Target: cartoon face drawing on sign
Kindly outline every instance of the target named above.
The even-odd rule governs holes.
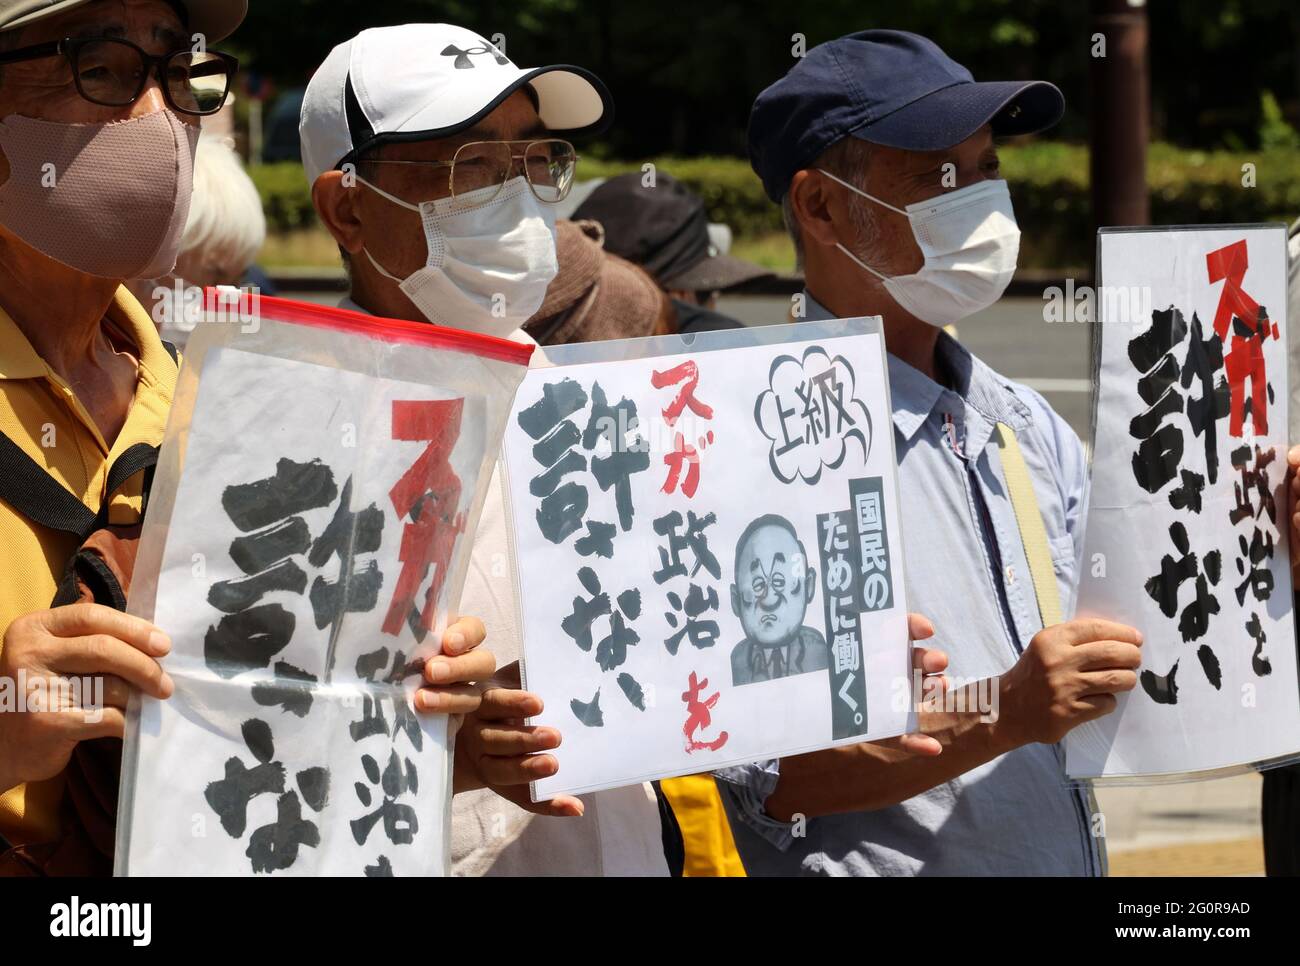
[[[815,593],[816,571],[808,565],[808,559],[793,524],[781,515],[767,514],[752,521],[740,536],[736,549],[734,582],[731,587],[731,605],[747,636],[731,652],[733,684],[737,686],[827,669],[830,655],[823,634],[803,623],[806,610]]]

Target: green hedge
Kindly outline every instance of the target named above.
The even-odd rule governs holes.
[[[301,164],[294,162],[281,162],[272,164],[257,165],[249,167],[249,173],[258,191],[267,223],[268,231],[275,232],[289,231],[314,225],[316,220],[309,186]]]
[[[1300,215],[1300,150],[1284,148],[1258,152],[1196,152],[1156,143],[1149,152],[1148,175],[1154,224],[1289,221]],[[1019,221],[1023,227],[1022,265],[1041,268],[1075,268],[1090,263],[1092,248],[1087,147],[1080,145],[1047,141],[1001,148],[1002,170],[1009,181]],[[746,160],[726,157],[677,158],[663,157],[653,163],[702,194],[713,220],[728,223],[738,237],[754,237],[783,230],[779,209],[768,201]],[[250,172],[261,195],[271,230],[286,231],[314,224],[309,190],[299,164],[284,163],[254,167]],[[586,157],[579,163],[580,180],[640,170],[641,161],[617,162]],[[1256,188],[1243,187],[1243,164],[1255,164]]]
[[[1147,170],[1152,223],[1159,225],[1277,221],[1290,222],[1300,216],[1300,150],[1278,149],[1263,152],[1189,151],[1158,142],[1149,148]],[[1010,185],[1017,215],[1025,235],[1022,241],[1022,266],[1045,268],[1066,268],[1089,265],[1094,251],[1089,187],[1088,152],[1084,146],[1045,142],[1001,149],[1002,170]],[[1243,165],[1253,164],[1255,187],[1245,187]]]

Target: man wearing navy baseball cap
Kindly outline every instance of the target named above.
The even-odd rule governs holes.
[[[842,748],[720,771],[738,849],[750,873],[889,875],[1101,874],[1105,853],[1089,792],[1067,786],[1059,742],[1073,727],[1114,710],[1116,693],[1135,687],[1141,637],[1134,629],[1104,621],[1062,621],[1073,595],[1086,486],[1086,462],[1079,439],[1038,394],[995,373],[942,330],[995,304],[1015,270],[1020,237],[1006,184],[999,175],[995,136],[1031,134],[1055,124],[1065,110],[1061,93],[1047,82],[980,82],[925,37],[894,30],[868,30],[818,46],[756,98],[748,127],[750,159],[772,201],[781,203],[805,273],[804,318],[880,316],[886,339],[911,609],[930,617],[957,681],[986,681],[963,692],[986,713],[931,718],[945,749],[941,756],[901,759],[874,744]]]

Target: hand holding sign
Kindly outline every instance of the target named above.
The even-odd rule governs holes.
[[[1080,724],[1112,712],[1117,704],[1115,694],[1133,690],[1137,683],[1137,670],[1141,662],[1142,633],[1131,627],[1097,618],[1065,622],[1045,628],[1035,635],[1021,657],[1000,682],[999,728],[1012,737],[1012,747],[1035,742],[1054,744]]]
[[[942,708],[949,683],[944,674],[949,662],[947,653],[939,649],[914,646],[912,652],[912,672],[924,680],[924,688],[918,690],[918,711],[922,712],[917,732],[904,734],[896,738],[885,739],[872,743],[880,747],[892,749],[911,757],[934,757],[943,753],[944,742],[929,731],[928,722],[934,717],[925,711],[927,706]],[[909,636],[913,642],[930,639],[934,634],[934,627],[931,621],[920,614],[908,613]]]
[[[554,756],[545,753],[560,746],[561,734],[555,727],[523,725],[523,719],[541,714],[544,702],[538,696],[522,690],[518,662],[500,670],[494,678],[484,683],[483,701],[476,713],[468,716],[459,734],[456,748],[457,768],[456,791],[487,786],[504,798],[531,812],[558,817],[581,817],[584,804],[575,797],[562,795],[548,801],[533,803],[530,798],[529,782],[556,774],[559,765]]]
[[[78,742],[103,737],[122,737],[124,726],[124,711],[130,688],[138,689],[162,700],[171,696],[175,685],[157,661],[171,650],[170,639],[150,623],[99,604],[79,603],[23,615],[9,624],[0,653],[0,680],[26,682],[22,713],[0,713],[0,792],[20,783],[48,779],[64,770]],[[66,686],[79,676],[94,676],[104,683],[99,707],[90,706],[96,696],[79,694],[81,708],[64,706],[61,684]],[[31,699],[40,695],[47,695],[45,707]]]
[[[415,703],[418,710],[429,713],[468,714],[478,709],[481,701],[480,687],[474,683],[490,677],[496,667],[495,656],[488,650],[480,647],[487,635],[482,621],[475,617],[461,617],[444,632],[441,653],[430,658],[425,664],[423,672],[425,685],[417,689]]]

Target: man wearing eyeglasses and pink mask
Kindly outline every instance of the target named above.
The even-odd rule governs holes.
[[[352,283],[343,307],[372,314],[442,325],[532,343],[520,327],[538,310],[557,271],[554,204],[568,195],[577,158],[569,138],[603,130],[613,118],[610,94],[596,77],[579,67],[519,68],[490,42],[468,30],[448,24],[412,24],[366,30],[333,50],[308,84],[300,120],[303,159],[317,212],[338,243]],[[553,728],[523,726],[522,719],[541,713],[541,699],[520,689],[518,663],[512,663],[487,684],[479,711],[467,719],[457,738],[456,789],[479,789],[456,795],[452,823],[453,874],[667,875],[658,803],[648,784],[533,804],[527,782],[555,773],[560,734]],[[483,617],[502,663],[517,661],[520,637],[501,480],[494,474],[480,520],[462,601],[463,610]]]
[[[112,825],[124,711],[133,688],[166,699],[174,688],[160,661],[171,647],[165,630],[88,599],[83,587],[73,584],[73,604],[51,607],[67,564],[88,534],[75,520],[85,516],[115,555],[118,583],[128,583],[142,506],[142,466],[113,482],[119,458],[159,445],[174,391],[178,362],[159,339],[150,316],[121,283],[127,279],[166,275],[174,265],[189,207],[192,164],[201,118],[223,107],[237,63],[211,47],[235,30],[246,14],[247,0],[0,0],[0,484],[6,488],[0,515],[0,680],[43,684],[46,695],[63,674],[102,678],[104,708],[30,708],[0,713],[0,873],[98,873],[111,869]],[[469,683],[492,673],[481,622],[468,617],[447,631],[444,654],[432,659],[416,704],[420,710],[456,713],[475,709],[480,698]]]

